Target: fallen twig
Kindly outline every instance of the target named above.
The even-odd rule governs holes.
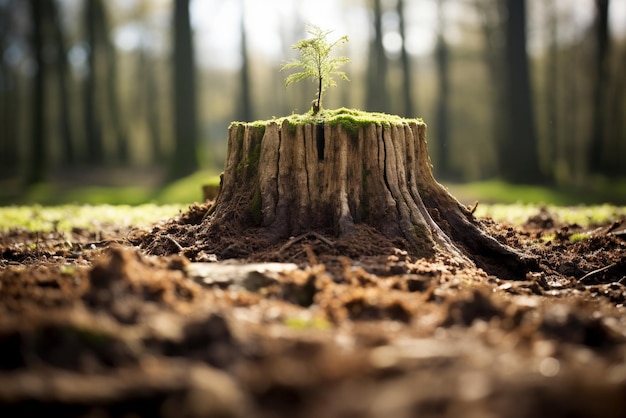
[[[474,215],[475,212],[478,206],[479,202],[480,201],[476,200],[473,205],[470,209],[470,214],[473,215]]]
[[[181,252],[185,250],[184,249],[175,239],[168,235],[166,235],[166,238],[176,246]]]
[[[84,247],[94,246],[95,247],[103,247],[107,246],[111,244],[126,244],[130,241],[127,239],[110,239],[112,240],[107,240],[93,241],[85,243],[75,243],[78,245]]]
[[[609,269],[617,265],[617,263],[613,263],[611,264],[603,267],[592,271],[584,275],[584,276],[579,279],[579,282],[583,282],[591,277],[592,277]]]
[[[318,233],[313,231],[308,232],[303,234],[296,237],[292,238],[280,248],[278,252],[280,253],[284,251],[296,243],[308,237],[312,236],[323,242],[329,246],[334,248],[334,243]]]

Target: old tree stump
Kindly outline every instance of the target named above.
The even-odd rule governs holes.
[[[243,235],[263,236],[270,245],[313,231],[340,238],[358,234],[364,227],[403,245],[405,250],[417,257],[444,256],[464,265],[474,264],[491,274],[527,272],[530,260],[486,234],[469,210],[448,193],[433,177],[426,141],[426,125],[419,119],[408,119],[377,113],[369,113],[342,108],[316,116],[297,115],[260,122],[231,124],[228,133],[228,151],[220,190],[215,203],[202,221],[207,235],[213,237],[236,230]]]

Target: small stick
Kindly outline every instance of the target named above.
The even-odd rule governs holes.
[[[334,247],[334,243],[315,231],[312,231],[307,234],[307,235],[311,235],[315,237],[326,244],[331,247]]]
[[[284,251],[291,246],[300,241],[310,236],[312,236],[325,243],[331,247],[334,247],[334,243],[316,232],[312,231],[303,234],[298,236],[291,239],[280,248],[278,252],[280,253]]]
[[[172,243],[176,245],[176,246],[181,252],[184,251],[184,248],[174,239],[171,237],[172,236],[166,235],[166,238],[172,242]]]
[[[85,246],[90,246],[92,245],[96,247],[103,247],[112,244],[124,244],[129,242],[130,241],[127,238],[123,239],[117,239],[107,240],[93,241],[82,244],[80,244],[84,247]]]
[[[603,267],[592,271],[586,274],[578,280],[581,282],[585,281],[587,279],[607,270],[617,265],[617,263],[613,263],[611,264]]]
[[[480,201],[476,200],[473,205],[471,209],[470,210],[470,214],[472,214],[473,215],[476,210],[479,203],[479,202]]]

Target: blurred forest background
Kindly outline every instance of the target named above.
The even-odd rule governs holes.
[[[285,74],[278,69],[296,54],[289,47],[304,36],[308,21],[351,39],[340,52],[353,61],[343,68],[352,80],[328,91],[325,108],[350,107],[423,118],[428,123],[430,152],[439,181],[467,182],[498,178],[508,183],[587,187],[626,183],[626,0],[0,0],[0,192],[14,196],[33,186],[47,182],[158,185],[198,172],[220,173],[226,153],[226,131],[230,121],[263,119],[308,111],[316,89],[313,82],[284,87]]]

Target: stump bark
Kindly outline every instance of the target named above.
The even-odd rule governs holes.
[[[468,209],[447,192],[433,177],[426,141],[426,126],[420,119],[409,119],[341,109],[314,121],[292,117],[264,122],[230,124],[228,135],[228,151],[220,190],[208,222],[215,224],[235,224],[242,230],[252,228],[274,242],[311,231],[320,231],[337,236],[350,236],[361,224],[373,227],[387,238],[400,240],[406,244],[406,250],[419,257],[445,255],[464,265],[473,263],[493,275],[523,275],[532,264],[532,260],[487,235]]]

